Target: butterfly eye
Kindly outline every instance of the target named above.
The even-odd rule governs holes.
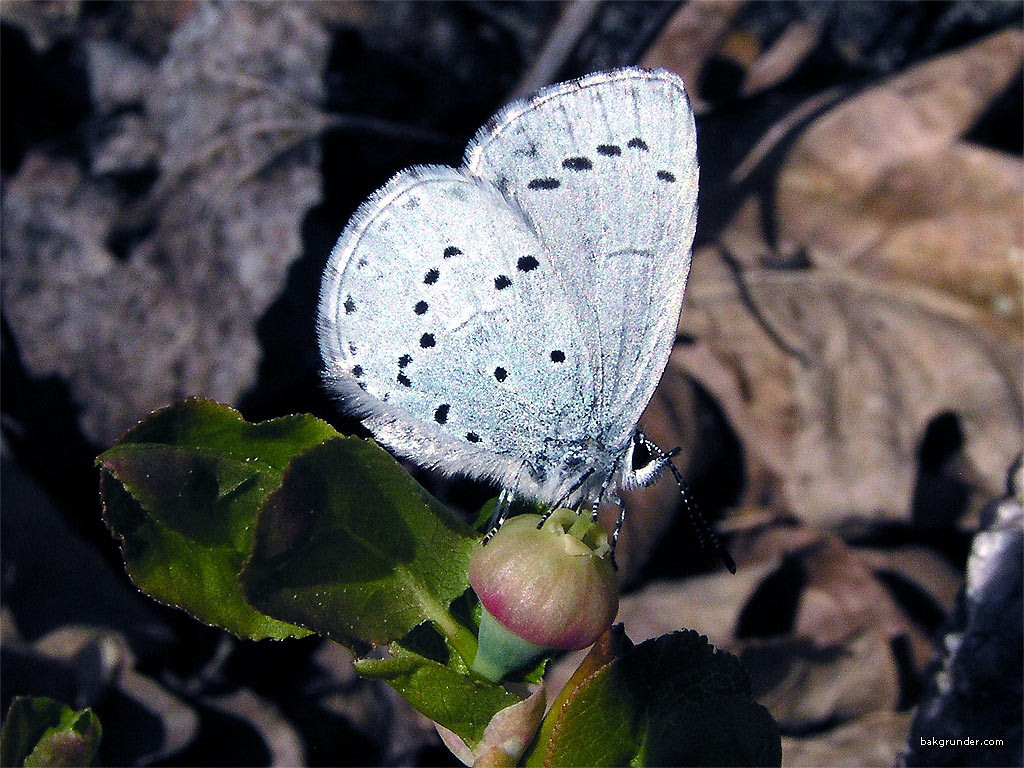
[[[633,441],[633,447],[630,460],[630,464],[632,472],[637,472],[645,468],[652,462],[653,458],[651,453],[644,440],[639,435],[635,435]]]

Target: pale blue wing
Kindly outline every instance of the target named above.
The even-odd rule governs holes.
[[[695,228],[698,172],[694,119],[681,80],[671,73],[630,68],[595,75],[542,90],[535,98],[510,105],[484,126],[466,151],[467,170],[491,182],[520,210],[552,258],[562,289],[571,297],[581,324],[582,341],[595,390],[599,438],[612,448],[624,446],[664,370],[675,333],[690,262],[690,250]]]
[[[574,296],[567,296],[555,278],[551,255],[515,209],[487,182],[447,167],[420,167],[401,172],[361,207],[330,256],[321,292],[319,335],[329,385],[385,446],[423,465],[511,484],[524,459],[540,470],[550,469],[561,457],[554,444],[563,435],[585,434],[593,409],[594,387],[588,363],[581,357]]]

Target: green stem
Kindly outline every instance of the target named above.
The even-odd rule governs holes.
[[[438,611],[431,611],[430,619],[444,636],[462,659],[467,667],[472,663],[477,653],[477,641],[473,633],[459,622],[446,610],[442,609]]]

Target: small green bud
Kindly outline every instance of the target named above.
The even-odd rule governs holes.
[[[599,525],[569,509],[558,509],[538,530],[539,515],[520,515],[506,522],[489,544],[476,548],[470,563],[469,580],[483,607],[477,656],[472,669],[491,680],[498,680],[510,671],[521,668],[549,650],[577,650],[592,644],[613,622],[618,609],[618,591],[606,535]]]

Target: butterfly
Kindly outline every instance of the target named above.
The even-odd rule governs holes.
[[[674,340],[688,274],[697,213],[698,171],[694,117],[681,79],[670,72],[629,67],[550,86],[497,112],[469,142],[462,167],[418,166],[401,171],[357,209],[329,257],[321,288],[318,327],[326,383],[348,412],[359,418],[381,445],[423,467],[493,482],[502,487],[493,535],[516,495],[556,506],[596,507],[607,498],[621,509],[611,545],[617,542],[626,512],[618,492],[651,483],[667,466],[684,488],[671,458],[636,427],[664,370]]]

